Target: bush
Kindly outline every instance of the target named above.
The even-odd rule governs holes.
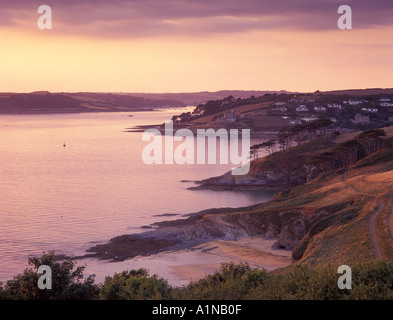
[[[263,286],[257,288],[250,293],[249,298],[252,299],[259,299],[302,300],[330,300],[343,299],[347,292],[339,289],[337,285],[338,276],[337,275],[337,270],[331,267],[317,268],[312,269],[308,266],[301,265],[297,265],[288,272],[284,274],[270,274],[268,279]]]
[[[4,287],[0,292],[3,298],[19,300],[89,300],[98,298],[98,287],[94,283],[94,275],[88,277],[86,280],[82,281],[84,276],[83,273],[85,266],[81,266],[77,267],[72,257],[64,260],[60,263],[56,261],[53,250],[48,253],[43,254],[41,258],[29,258],[28,263],[34,267],[25,269],[23,273],[17,275],[11,280],[7,281]],[[52,271],[52,289],[39,289],[38,284],[38,280],[40,276],[37,269],[42,265],[46,265],[50,267]]]
[[[357,264],[352,268],[352,289],[339,290],[337,282],[340,276],[337,272],[337,268],[332,266],[314,267],[306,265],[295,265],[278,272],[267,272],[266,270],[252,269],[247,265],[224,264],[219,271],[185,287],[174,290],[173,299],[197,299],[206,300],[211,299],[238,300],[242,299],[269,300],[323,300],[386,299],[393,299],[393,264],[385,261],[370,261]]]
[[[351,291],[351,299],[369,299],[380,300],[393,299],[393,267],[392,263],[385,261],[381,261],[371,260],[357,265],[352,268],[352,274],[353,288]]]
[[[173,298],[177,299],[224,300],[237,300],[244,299],[245,295],[253,288],[263,283],[266,279],[268,275],[266,270],[251,269],[248,264],[223,263],[219,271],[215,272],[213,275],[209,275],[195,283],[190,284],[185,288],[174,290]]]
[[[113,277],[107,276],[103,284],[100,289],[100,298],[106,300],[157,300],[168,299],[170,296],[170,288],[167,281],[155,275],[149,277],[147,270],[140,268],[142,269],[128,271],[124,271],[120,273],[115,273]]]

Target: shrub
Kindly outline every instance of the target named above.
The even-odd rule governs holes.
[[[295,265],[280,271],[268,272],[266,270],[252,269],[247,265],[223,264],[221,270],[183,288],[175,289],[172,298],[177,299],[196,299],[206,300],[211,299],[238,300],[242,299],[269,300],[317,300],[380,299],[393,299],[393,264],[385,261],[369,261],[356,264],[352,268],[352,289],[339,290],[337,282],[340,276],[337,272],[337,268],[332,266],[314,267],[307,265]]]
[[[372,260],[357,265],[352,268],[352,274],[353,288],[351,291],[351,299],[375,299],[380,300],[393,299],[393,266],[392,262]]]
[[[75,267],[74,258],[68,258],[61,262],[56,262],[53,250],[48,253],[43,254],[41,258],[29,258],[28,263],[33,267],[25,269],[23,273],[17,275],[11,280],[7,281],[4,287],[0,292],[0,296],[3,295],[3,298],[19,300],[89,300],[98,298],[98,288],[94,283],[94,274],[83,281],[83,273],[85,266]],[[52,289],[48,290],[47,289],[41,290],[38,286],[38,280],[40,276],[37,269],[42,265],[46,265],[50,267],[52,271]]]
[[[238,300],[243,299],[250,290],[263,283],[267,277],[267,270],[251,269],[249,265],[241,263],[237,265],[233,263],[223,263],[220,270],[211,275],[208,275],[197,282],[189,284],[187,287],[175,290],[173,297],[176,299],[185,299],[218,300]]]
[[[170,296],[170,288],[167,281],[155,275],[149,277],[147,269],[142,269],[128,271],[124,271],[120,273],[115,273],[113,277],[107,276],[103,284],[100,289],[100,298],[106,300],[153,300],[168,299]]]

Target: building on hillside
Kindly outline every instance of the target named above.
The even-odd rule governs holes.
[[[322,106],[316,106],[318,107],[314,107],[314,110],[317,112],[326,112],[326,107]]]
[[[357,113],[352,121],[353,122],[357,124],[365,124],[370,122],[369,120],[369,116],[367,115],[363,115],[359,113]]]
[[[328,108],[341,110],[342,109],[342,105],[340,104],[333,103],[331,104],[326,105],[328,106]]]
[[[222,123],[232,123],[236,121],[237,119],[237,117],[233,110],[231,110],[231,111],[220,114],[217,118],[217,122]]]
[[[270,110],[273,112],[279,112],[283,113],[287,111],[289,109],[286,107],[280,106],[282,107],[275,107]]]
[[[393,103],[389,102],[381,102],[379,105],[383,107],[389,107],[393,106]]]
[[[361,110],[365,112],[373,113],[377,113],[378,111],[378,109],[376,108],[362,108]]]
[[[319,117],[312,115],[310,116],[309,116],[301,118],[302,121],[307,122],[311,122],[315,121],[319,119]]]
[[[308,107],[305,106],[307,105],[301,105],[297,107],[296,110],[298,112],[307,112],[309,111]]]
[[[379,101],[382,102],[389,102],[392,100],[390,98],[384,97],[382,99],[381,97]]]
[[[357,100],[348,100],[348,104],[351,105],[359,105],[363,103],[363,101]]]
[[[288,119],[284,119],[291,125],[299,125],[303,122],[299,119],[296,119],[286,118]]]
[[[289,101],[293,102],[300,103],[304,102],[304,99],[293,97],[295,98],[293,98]]]

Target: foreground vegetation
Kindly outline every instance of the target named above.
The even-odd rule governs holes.
[[[19,274],[0,287],[0,298],[16,300],[162,300],[248,300],[256,299],[263,300],[307,299],[316,300],[379,299],[393,299],[393,266],[392,262],[372,260],[356,264],[352,268],[352,289],[339,289],[337,283],[340,274],[337,273],[337,267],[329,266],[312,268],[306,265],[295,265],[279,271],[271,272],[260,269],[254,269],[246,264],[223,264],[220,270],[196,282],[183,287],[171,287],[166,280],[156,275],[149,276],[147,269],[140,269],[116,273],[112,276],[107,276],[103,284],[94,284],[94,275],[83,279],[84,266],[77,267],[72,258],[57,263],[53,251],[38,258],[30,258],[29,262],[32,267]],[[40,290],[37,285],[38,279],[41,275],[36,271],[41,264],[49,265],[52,269],[52,290]]]

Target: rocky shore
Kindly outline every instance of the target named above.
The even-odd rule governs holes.
[[[207,189],[220,190],[256,190],[263,189],[278,192],[288,188],[287,178],[283,172],[279,170],[273,170],[258,171],[258,173],[254,173],[251,167],[250,173],[243,175],[234,175],[229,171],[221,176],[213,177],[199,181],[194,181],[198,186],[187,188],[190,190],[203,190]]]
[[[113,261],[122,261],[139,256],[148,256],[162,252],[184,250],[206,243],[214,241],[234,241],[252,237],[263,239],[274,240],[278,248],[291,251],[300,243],[315,222],[323,218],[341,210],[353,204],[353,200],[333,204],[317,208],[297,207],[271,209],[265,208],[263,204],[240,208],[222,208],[210,209],[184,216],[180,219],[157,222],[145,228],[151,229],[141,233],[114,237],[108,243],[96,245],[88,249],[85,255],[77,257],[77,259],[92,258]]]
[[[218,224],[216,226],[210,223],[206,223],[205,215],[211,215],[238,210],[233,208],[220,208],[218,209],[210,209],[186,215],[184,218],[173,220],[158,222],[143,228],[151,230],[141,233],[129,235],[123,235],[112,238],[108,243],[96,245],[88,249],[85,255],[76,257],[77,259],[92,258],[114,261],[123,261],[138,256],[142,256],[154,254],[170,250],[179,250],[192,247],[212,240],[223,239],[234,240],[247,233],[240,230],[235,230]]]

